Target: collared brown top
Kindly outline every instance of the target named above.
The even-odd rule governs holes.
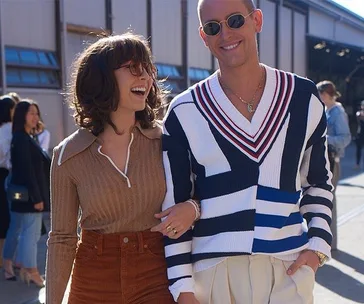
[[[46,285],[47,303],[61,303],[72,268],[78,239],[77,230],[77,223],[80,207],[80,228],[87,230],[92,230],[101,233],[114,233],[146,230],[160,222],[153,215],[160,211],[166,190],[165,179],[162,161],[161,142],[161,127],[146,130],[137,125],[132,130],[132,141],[130,149],[127,171],[125,175],[113,165],[112,161],[100,151],[101,147],[101,141],[86,129],[80,129],[60,143],[54,150],[51,171],[51,215],[52,223],[48,241],[48,250],[46,276]]]

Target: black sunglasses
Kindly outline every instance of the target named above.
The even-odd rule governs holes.
[[[133,63],[133,62],[131,63],[122,65],[119,67],[117,68],[129,68],[130,73],[134,76],[135,76],[139,77],[143,75],[144,70],[146,71],[148,75],[152,77],[156,77],[157,72],[157,68],[151,69],[147,66],[144,65],[140,63]]]
[[[209,36],[213,36],[218,35],[221,31],[222,25],[220,24],[225,22],[230,29],[238,29],[242,27],[245,23],[245,19],[255,12],[255,10],[254,10],[245,16],[240,13],[233,14],[231,15],[225,20],[219,21],[221,22],[215,21],[210,21],[204,24],[202,28],[205,34]]]

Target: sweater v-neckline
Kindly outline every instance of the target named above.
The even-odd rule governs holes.
[[[293,93],[294,85],[294,78],[293,74],[287,73],[265,66],[267,78],[263,93],[261,100],[251,121],[241,114],[227,97],[222,88],[218,79],[218,71],[204,81],[200,82],[193,88],[192,93],[193,98],[197,106],[211,124],[215,127],[217,131],[251,159],[255,161],[260,161],[273,143],[287,114],[289,102]]]

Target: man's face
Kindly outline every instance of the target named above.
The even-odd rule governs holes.
[[[256,34],[261,31],[262,25],[262,15],[260,10],[257,10],[247,17],[245,19],[244,25],[239,28],[235,29],[230,28],[224,20],[228,19],[232,14],[241,14],[246,17],[250,13],[241,0],[231,0],[227,1],[219,0],[205,0],[202,5],[201,10],[201,20],[202,26],[210,21],[215,21],[220,22],[220,32],[214,36],[207,35],[200,26],[200,35],[206,45],[219,62],[220,68],[230,67],[231,68],[241,66],[257,56]]]

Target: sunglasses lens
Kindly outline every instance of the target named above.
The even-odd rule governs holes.
[[[220,29],[221,25],[219,23],[215,22],[208,22],[203,26],[203,30],[206,35],[212,36],[217,35],[220,31]]]
[[[131,64],[130,67],[131,74],[135,76],[141,76],[143,73],[143,68],[141,64]]]
[[[228,18],[227,21],[228,26],[233,29],[237,29],[243,26],[245,22],[245,20],[244,16],[240,14],[235,14],[237,15],[233,15]]]

